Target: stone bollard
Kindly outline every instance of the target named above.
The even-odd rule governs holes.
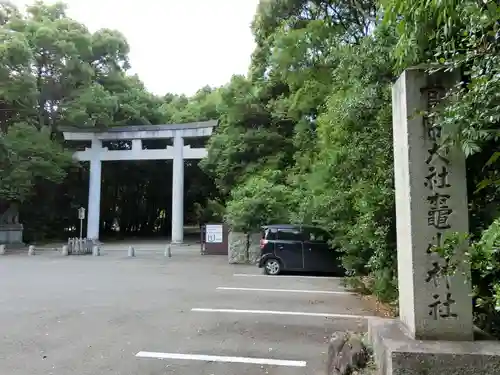
[[[28,249],[28,255],[33,256],[31,255],[35,255],[35,246],[31,245],[30,245]]]
[[[92,251],[92,255],[95,256],[100,256],[100,247],[98,245],[94,245]]]
[[[170,259],[172,255],[171,254],[171,245],[167,245],[165,249],[164,256],[168,256]]]
[[[93,241],[85,239],[85,244],[86,254],[91,254],[92,252],[93,246],[92,248],[93,244]]]
[[[63,245],[62,248],[62,252],[61,252],[63,256],[68,256],[69,254],[69,250],[68,245]]]
[[[134,247],[130,246],[128,249],[128,257],[135,257],[135,252]]]
[[[1,244],[0,247],[0,255],[5,255],[6,253],[6,248],[4,244]]]

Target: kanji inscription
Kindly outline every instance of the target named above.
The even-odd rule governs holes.
[[[431,270],[427,271],[427,277],[425,281],[428,282],[432,281],[433,282],[435,287],[439,286],[439,275],[441,271],[441,267],[440,267],[438,262],[434,262],[432,263],[433,267]]]
[[[426,164],[430,165],[431,164],[436,163],[434,162],[439,161],[445,164],[449,164],[449,160],[445,157],[439,152],[439,147],[437,143],[433,143],[431,149],[428,149],[428,157],[426,160]]]
[[[443,166],[439,169],[433,166],[429,166],[428,172],[430,173],[426,177],[426,181],[424,182],[424,186],[427,187],[433,191],[437,188],[438,189],[442,189],[447,188],[451,186],[448,182],[448,170],[446,166]]]
[[[433,319],[437,320],[440,318],[458,318],[458,315],[452,311],[452,307],[456,302],[452,297],[451,293],[447,291],[444,301],[441,301],[439,294],[435,294],[432,296],[434,301],[429,305],[429,316],[433,317]]]
[[[450,216],[454,211],[449,207],[448,202],[450,195],[444,194],[435,193],[434,195],[426,197],[429,203],[430,203],[429,207],[428,216],[428,225],[440,230],[444,229],[448,229],[451,227],[448,221]]]
[[[435,116],[431,113],[424,117],[425,134],[430,145],[427,150],[427,157],[425,161],[427,168],[427,174],[423,183],[430,193],[427,197],[428,206],[427,217],[427,225],[436,231],[425,252],[430,256],[433,252],[432,248],[442,246],[443,231],[451,228],[449,219],[453,213],[453,209],[450,204],[451,197],[448,190],[451,186],[449,182],[449,159],[441,151],[438,144],[442,134],[441,127],[435,124]],[[427,271],[425,281],[433,286],[437,290],[432,296],[432,302],[428,304],[429,314],[434,320],[452,318],[457,318],[457,314],[452,312],[452,307],[455,302],[452,296],[447,273],[449,266],[446,261],[439,259],[430,262],[431,266]],[[443,96],[441,88],[431,88],[426,90],[427,96],[427,111],[431,112],[439,103]],[[439,295],[438,289],[443,284],[447,294],[443,297]]]
[[[432,248],[436,246],[437,247],[441,247],[442,245],[442,238],[443,234],[441,232],[437,232],[433,237],[431,242],[428,244],[426,252],[427,254],[431,254],[432,252]]]

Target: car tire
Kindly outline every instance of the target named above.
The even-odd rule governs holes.
[[[282,268],[281,264],[279,260],[274,258],[271,258],[266,260],[264,266],[264,270],[265,274],[274,276],[280,274],[282,269]]]

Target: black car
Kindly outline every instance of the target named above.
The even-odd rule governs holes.
[[[320,228],[311,226],[293,225],[284,224],[282,225],[269,225],[262,227],[262,233],[260,242],[261,254],[258,263],[259,268],[264,268],[265,273],[272,275],[276,275],[283,271],[304,271],[334,273],[343,275],[344,273],[341,263],[340,254],[328,243],[332,238],[328,232]]]

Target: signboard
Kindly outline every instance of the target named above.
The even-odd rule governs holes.
[[[226,224],[218,223],[213,223],[207,224],[201,226],[200,230],[201,255],[228,255],[228,227]]]
[[[207,224],[206,227],[205,242],[208,243],[222,243],[223,241],[223,225],[221,224]]]
[[[80,220],[84,220],[85,218],[85,209],[84,207],[80,207],[78,210],[78,219]]]

